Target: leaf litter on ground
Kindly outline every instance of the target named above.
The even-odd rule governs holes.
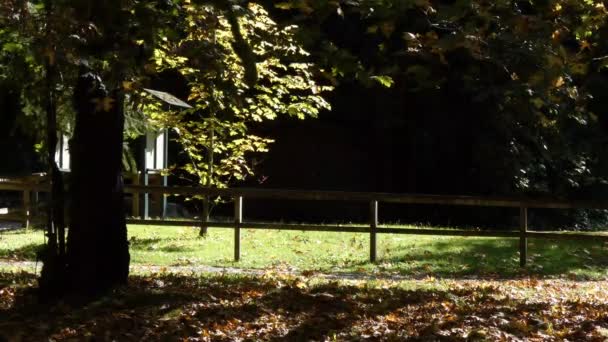
[[[466,280],[427,278],[414,280],[370,280],[318,278],[312,272],[305,276],[268,271],[262,275],[175,273],[163,269],[157,273],[139,273],[131,276],[129,285],[108,296],[84,306],[74,306],[62,301],[51,306],[38,304],[31,289],[35,284],[35,275],[27,272],[0,272],[0,340],[19,341],[49,340],[54,341],[105,340],[133,341],[148,340],[208,341],[307,340],[323,341],[344,340],[361,340],[524,341],[605,341],[608,337],[608,295],[605,290],[608,283],[603,281],[576,281],[564,279]]]

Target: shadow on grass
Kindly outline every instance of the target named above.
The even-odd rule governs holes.
[[[133,238],[129,240],[131,250],[146,251],[157,251],[169,253],[189,252],[195,250],[191,247],[182,245],[175,243],[172,239],[151,238],[135,239]]]
[[[63,302],[52,306],[38,305],[21,287],[14,290],[17,301],[6,307],[0,306],[0,337],[18,341],[41,340],[132,340],[167,341],[193,339],[226,341],[241,340],[295,341],[367,338],[375,340],[441,340],[451,336],[450,340],[468,340],[471,331],[486,329],[481,340],[492,340],[497,330],[522,338],[559,331],[563,338],[579,340],[591,333],[597,323],[608,323],[608,303],[566,302],[559,304],[566,309],[559,318],[550,316],[554,303],[533,303],[504,296],[496,287],[484,285],[469,285],[449,290],[428,288],[408,290],[396,287],[377,288],[326,283],[315,285],[303,285],[301,279],[287,278],[259,278],[236,276],[219,276],[199,278],[166,274],[151,276],[133,276],[129,286],[84,307],[71,307]],[[8,276],[0,274],[0,279]]]
[[[597,278],[605,277],[608,266],[608,249],[605,244],[594,242],[568,241],[560,241],[533,239],[528,239],[528,265],[524,268],[519,268],[519,239],[508,239],[484,240],[463,238],[446,241],[437,241],[407,249],[384,249],[384,256],[380,258],[378,267],[382,270],[395,272],[405,275],[430,275],[455,278],[475,276],[486,277],[517,278],[523,276],[535,275],[540,276],[562,276],[573,272]],[[363,266],[365,262],[355,264]]]
[[[608,277],[608,245],[603,243],[574,241],[557,241],[534,239],[529,239],[528,248],[528,266],[523,269],[519,267],[518,239],[450,238],[440,238],[427,242],[415,244],[399,244],[384,237],[378,243],[379,261],[377,266],[371,266],[364,257],[353,257],[346,261],[340,260],[340,268],[331,272],[341,272],[345,268],[356,273],[368,274],[379,269],[380,273],[397,274],[407,277],[419,278],[430,275],[438,277],[453,278],[475,277],[488,278],[519,278],[532,275],[552,277],[573,274],[580,278],[604,279]],[[180,244],[184,241],[159,238],[130,239],[131,251],[174,253],[178,257],[181,253],[195,251],[194,247]],[[16,261],[36,261],[36,251],[40,248],[39,244],[31,243],[12,250],[0,243],[0,259],[8,259]],[[314,268],[314,260],[304,262],[311,266],[303,266]],[[216,266],[225,266],[227,262],[219,262]],[[407,239],[415,239],[414,235]]]
[[[164,241],[163,239],[159,238],[141,238],[143,239],[137,238],[130,238],[129,241],[130,249],[141,250],[149,250],[151,249],[159,244]]]

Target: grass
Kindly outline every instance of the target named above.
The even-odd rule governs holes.
[[[529,239],[529,266],[519,269],[518,240],[506,238],[446,237],[412,235],[378,235],[378,249],[379,263],[369,264],[369,234],[286,231],[243,230],[241,236],[241,262],[233,262],[233,229],[209,229],[209,234],[203,238],[199,237],[197,228],[179,227],[129,226],[132,265],[199,265],[248,268],[284,268],[303,271],[338,272],[357,272],[371,274],[396,274],[411,277],[433,276],[438,277],[503,277],[507,278],[534,275],[546,277],[558,277],[563,276],[580,279],[608,279],[608,245],[600,242],[560,241]],[[43,232],[34,230],[0,232],[0,260],[35,261],[37,248],[44,242]]]

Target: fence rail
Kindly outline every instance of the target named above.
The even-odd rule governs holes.
[[[234,188],[230,189],[222,189],[195,187],[175,187],[126,185],[124,191],[135,195],[147,194],[198,196],[204,199],[216,196],[234,199],[234,211],[233,222],[220,222],[212,221],[203,213],[200,220],[167,220],[128,218],[126,223],[137,224],[175,226],[199,226],[206,231],[207,228],[234,228],[234,260],[239,261],[241,253],[240,243],[242,229],[290,230],[307,231],[368,233],[370,236],[370,261],[375,262],[377,258],[377,234],[396,234],[485,237],[519,238],[520,266],[525,266],[527,261],[527,243],[529,238],[565,240],[582,240],[608,242],[608,234],[600,233],[591,233],[541,232],[528,230],[528,208],[564,209],[582,208],[595,209],[608,209],[608,202],[555,200],[549,199],[519,199],[513,198],[411,194],[373,193],[329,191],[283,190]],[[418,204],[519,208],[519,228],[509,231],[449,229],[423,229],[390,227],[379,224],[378,210],[381,203]],[[243,220],[244,198],[253,199],[300,200],[319,201],[341,201],[369,203],[370,213],[369,222],[363,225],[296,224],[248,222]],[[15,181],[0,179],[0,191],[23,191],[25,219],[28,225],[31,218],[31,206],[30,193],[49,191],[49,184],[33,181]]]

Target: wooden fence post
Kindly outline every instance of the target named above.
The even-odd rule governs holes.
[[[370,262],[376,262],[377,258],[377,237],[378,215],[378,201],[374,200],[370,202]]]
[[[528,226],[527,219],[527,208],[522,206],[520,209],[520,238],[519,245],[520,263],[520,267],[525,267],[527,262],[527,239],[526,235]]]
[[[31,214],[32,214],[31,210],[31,205],[30,190],[28,189],[23,191],[23,199],[24,219],[24,224],[25,228],[29,228],[30,227],[31,219]]]
[[[149,193],[145,190],[143,197],[143,219],[149,219],[149,205],[150,197]],[[144,168],[143,175],[144,186],[148,186],[149,184],[149,177],[148,170]]]
[[[34,192],[33,190],[33,196],[32,211],[32,215],[35,219],[38,216],[39,212],[39,193],[36,189]]]
[[[204,196],[202,203],[203,207],[202,207],[201,228],[199,232],[199,236],[204,236],[206,235],[208,231],[209,213],[209,203],[210,197],[206,196]]]
[[[234,239],[234,260],[239,262],[240,258],[240,235],[241,231],[240,231],[242,223],[243,200],[243,196],[238,196],[233,200],[235,200],[234,217],[235,224]]]
[[[132,194],[132,216],[135,217],[140,217],[140,194],[139,192],[135,192],[133,193]],[[135,174],[131,174],[132,182],[132,184],[136,186],[141,184],[140,183],[140,177],[139,173],[133,173]]]

